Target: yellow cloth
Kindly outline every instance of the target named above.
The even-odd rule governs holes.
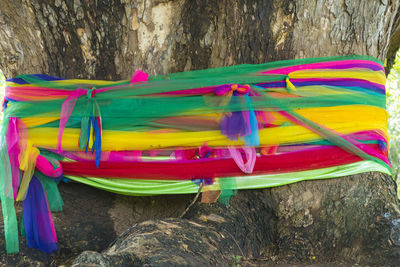
[[[207,142],[208,146],[244,145],[243,141],[232,141],[228,139],[218,131],[185,132],[169,133],[158,133],[136,132],[104,130],[102,138],[102,151],[139,150],[149,150],[180,146],[187,147],[200,146]],[[387,114],[385,110],[377,107],[356,105],[352,106],[344,106],[302,109],[296,112],[313,121],[342,134],[347,134],[361,131],[372,130],[379,130],[386,134],[386,128]],[[266,128],[259,131],[260,145],[293,144],[298,143],[302,143],[321,139],[321,137],[302,126],[296,125],[289,125],[287,126]],[[45,148],[55,149],[56,147],[58,132],[58,128],[41,127],[28,129],[29,138],[34,145]],[[62,147],[66,150],[79,151],[78,144],[80,129],[76,129],[66,128],[63,135]],[[274,123],[281,124],[287,120],[281,116],[274,113],[276,120]]]

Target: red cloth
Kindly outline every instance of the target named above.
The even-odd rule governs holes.
[[[236,164],[233,159],[222,159],[215,158],[211,159],[200,159],[183,161],[181,160],[174,161],[140,162],[102,162],[97,169],[95,162],[61,162],[62,167],[65,175],[69,175],[89,177],[118,178],[145,179],[181,180],[205,178],[240,176],[247,176],[239,168]],[[347,152],[340,148],[327,146],[319,148],[274,155],[262,156],[257,158],[252,175],[292,172],[336,166],[361,161],[362,159],[355,155]],[[378,145],[368,145],[372,148],[380,152]]]

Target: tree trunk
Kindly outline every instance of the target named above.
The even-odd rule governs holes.
[[[137,67],[151,74],[158,74],[247,63],[259,63],[283,59],[353,54],[365,54],[385,60],[387,53],[389,66],[400,43],[399,18],[399,1],[344,1],[305,0],[293,1],[242,0],[234,1],[148,0],[44,1],[14,1],[0,0],[0,66],[7,78],[23,73],[44,73],[69,78],[127,79]],[[335,179],[301,182],[271,189],[240,191],[231,201],[228,207],[218,204],[195,204],[182,219],[177,218],[194,196],[135,198],[122,197],[72,184],[61,185],[67,211],[54,215],[61,250],[51,257],[25,249],[17,256],[7,258],[2,254],[3,262],[17,263],[27,258],[33,261],[60,263],[84,250],[102,251],[117,234],[124,232],[104,253],[84,252],[75,261],[76,266],[98,263],[118,266],[148,263],[152,265],[230,265],[241,262],[332,262],[341,261],[354,263],[387,264],[399,263],[396,245],[400,245],[400,230],[398,224],[400,213],[395,184],[391,177],[378,173],[366,173]]]

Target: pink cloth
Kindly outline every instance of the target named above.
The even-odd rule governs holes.
[[[253,171],[256,160],[256,149],[253,147],[243,147],[242,149],[244,152],[247,160],[245,164],[243,160],[242,154],[238,148],[232,147],[228,147],[228,148],[231,155],[237,165],[244,173],[251,174]]]
[[[88,90],[82,88],[78,88],[69,95],[63,103],[61,109],[60,118],[59,131],[57,143],[57,151],[58,153],[62,152],[62,135],[68,120],[70,116],[71,115],[77,100],[80,96],[86,95]]]

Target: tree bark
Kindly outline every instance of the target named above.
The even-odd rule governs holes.
[[[0,52],[0,66],[7,78],[23,73],[44,73],[69,78],[127,79],[137,67],[152,74],[157,74],[247,63],[255,63],[294,58],[356,54],[367,54],[385,61],[386,54],[389,66],[399,45],[399,1],[339,1],[241,0],[237,1],[143,0],[6,1],[0,0]],[[259,260],[265,262],[330,262],[341,261],[354,263],[395,264],[400,231],[396,223],[400,215],[395,183],[391,177],[377,173],[367,173],[336,179],[303,182],[271,189],[240,191],[232,200],[228,207],[218,204],[207,205],[195,204],[182,220],[177,217],[194,196],[142,198],[120,197],[97,191],[86,195],[74,195],[88,215],[81,217],[82,221],[95,217],[91,205],[103,205],[91,202],[90,195],[94,198],[105,195],[113,203],[106,207],[108,224],[101,229],[109,232],[104,239],[96,230],[101,225],[94,223],[90,232],[94,237],[83,235],[90,241],[79,239],[80,232],[63,223],[59,215],[54,215],[58,234],[74,237],[78,241],[66,242],[60,238],[61,251],[53,256],[39,258],[44,262],[62,262],[67,255],[74,255],[84,250],[101,250],[106,247],[96,247],[91,240],[110,240],[136,222],[103,253],[85,251],[75,261],[75,266],[84,266],[91,263],[101,263],[118,266],[123,264],[230,265],[245,260],[249,263]],[[80,190],[70,190],[71,184],[60,187],[64,196]],[[18,256],[12,259],[1,256],[8,262],[18,262]],[[34,253],[24,251],[25,256],[35,259]],[[70,211],[71,216],[80,216],[79,211]],[[142,221],[155,218],[159,220]]]

